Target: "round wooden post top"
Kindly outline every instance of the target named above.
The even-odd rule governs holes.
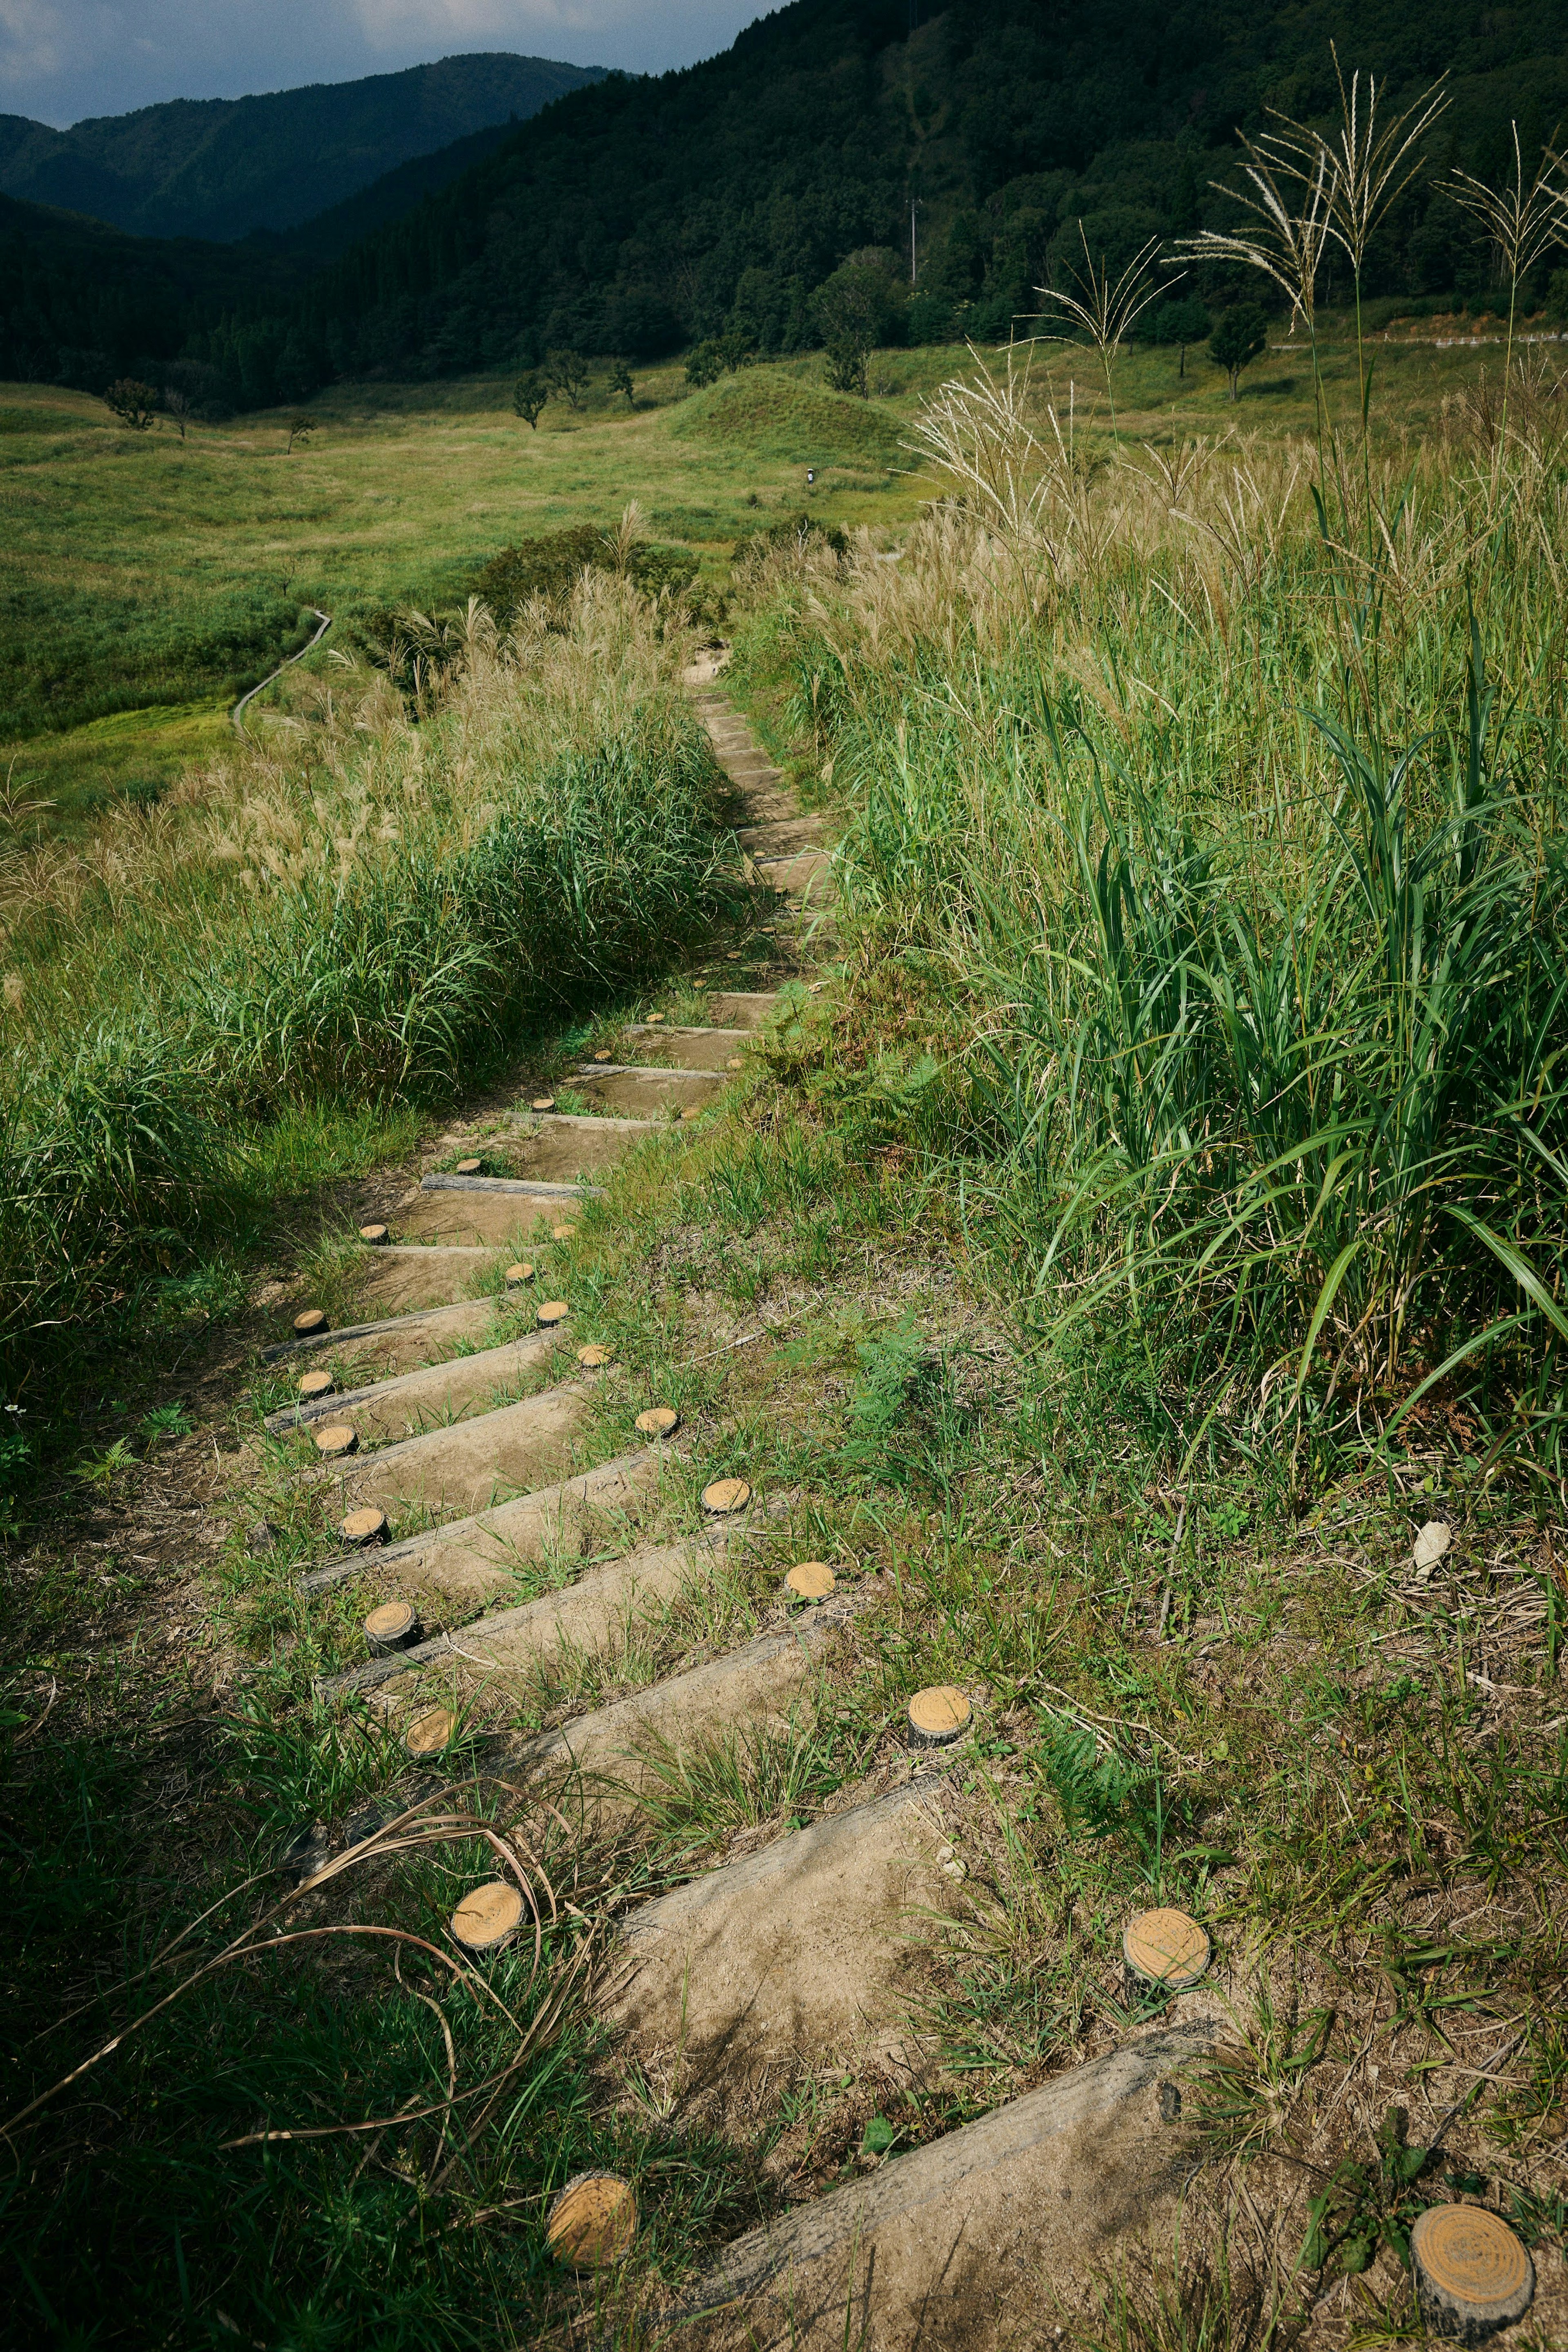
[[[727,1478],[710,1483],[701,1493],[701,1507],[711,1515],[719,1516],[730,1515],[743,1510],[751,1500],[751,1487],[741,1478]]]
[[[517,1262],[507,1267],[505,1276],[506,1286],[509,1289],[523,1286],[534,1279],[535,1268],[531,1262]]]
[[[553,2256],[565,2265],[578,2270],[603,2268],[621,2259],[632,2246],[639,2222],[632,2185],[611,2173],[582,2173],[570,2179],[549,2206],[547,2221],[547,2240]]]
[[[907,1713],[911,1731],[917,1743],[935,1746],[945,1745],[961,1737],[970,1724],[971,1709],[963,1691],[953,1685],[936,1685],[921,1689],[909,1700]]]
[[[319,1370],[306,1373],[298,1381],[298,1395],[307,1402],[332,1394],[335,1389],[335,1380],[330,1372]]]
[[[542,1327],[553,1327],[565,1320],[569,1313],[568,1302],[557,1299],[542,1302],[536,1310],[536,1321]]]
[[[738,1071],[744,1067],[743,1056],[736,1055],[728,1058],[726,1063],[727,1071]]]
[[[1431,1519],[1418,1530],[1414,1548],[1414,1565],[1417,1570],[1429,1569],[1447,1554],[1452,1544],[1452,1531],[1447,1522],[1439,1519]]]
[[[612,1051],[609,1049],[602,1049],[593,1053],[592,1059],[597,1064],[603,1064],[612,1061],[613,1057]]]
[[[634,1427],[639,1433],[648,1438],[663,1438],[671,1435],[680,1424],[680,1415],[674,1409],[667,1406],[655,1406],[643,1411],[635,1419]]]
[[[1473,2345],[1521,2317],[1533,2297],[1534,2273],[1531,2259],[1515,2232],[1495,2214],[1476,2206],[1439,2205],[1422,2212],[1412,2228],[1410,2245],[1423,2316],[1432,2332]]]
[[[813,1560],[794,1565],[784,1577],[785,1589],[796,1598],[815,1603],[824,1599],[835,1591],[836,1578],[832,1568],[825,1562]]]
[[[340,1524],[340,1533],[345,1542],[356,1548],[378,1542],[383,1539],[388,1532],[388,1521],[385,1512],[374,1507],[367,1507],[349,1513]]]
[[[689,1122],[695,1120],[701,1116],[701,1108],[693,1106],[683,1108],[680,1113],[680,1118],[683,1122]]]
[[[478,1156],[470,1156],[457,1160],[455,1172],[463,1175],[476,1175],[481,1171],[482,1160]]]
[[[666,1016],[663,1012],[651,1012],[646,1017],[646,1025],[657,1025],[664,1023]]]
[[[574,1222],[562,1222],[552,1226],[552,1237],[559,1242],[568,1240],[576,1234],[578,1228]]]
[[[1211,1946],[1206,1931],[1187,1915],[1173,1908],[1159,1908],[1134,1915],[1125,1926],[1123,1941],[1124,1956],[1128,1968],[1142,1980],[1178,1990],[1196,1983],[1207,1969]]]
[[[613,1350],[608,1346],[597,1343],[590,1343],[577,1350],[577,1361],[589,1370],[601,1368],[613,1361]]]
[[[297,1335],[302,1337],[313,1336],[329,1328],[329,1319],[326,1312],[319,1307],[312,1307],[302,1310],[294,1317],[292,1328]]]
[[[359,1230],[359,1236],[363,1243],[374,1246],[386,1244],[389,1240],[389,1228],[384,1223],[371,1223],[361,1226]]]
[[[420,1629],[417,1615],[413,1606],[405,1601],[391,1601],[380,1605],[366,1614],[362,1628],[368,1646],[373,1654],[388,1654],[410,1646],[417,1640]]]
[[[358,1447],[357,1433],[349,1423],[328,1423],[318,1429],[314,1435],[314,1444],[324,1458],[334,1459],[351,1454]]]
[[[463,1898],[453,1914],[450,1924],[454,1938],[469,1952],[487,1952],[503,1944],[516,1932],[524,1916],[525,1905],[519,1890],[510,1882],[497,1879],[476,1887]]]
[[[542,1095],[532,1099],[529,1108],[535,1113],[542,1114],[553,1110],[556,1098],[551,1095]]]
[[[456,1729],[456,1719],[450,1710],[437,1707],[423,1712],[410,1722],[405,1732],[403,1744],[409,1754],[417,1758],[440,1754],[450,1745]]]

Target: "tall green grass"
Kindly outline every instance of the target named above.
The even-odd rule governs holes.
[[[1092,474],[1062,430],[1036,431],[1022,384],[990,382],[934,416],[934,436],[969,493],[915,531],[895,572],[869,552],[779,593],[754,636],[758,668],[783,669],[796,728],[812,732],[848,813],[841,881],[862,985],[874,994],[897,970],[929,1143],[990,1160],[993,1189],[1019,1244],[1027,1318],[1050,1339],[1131,1330],[1156,1364],[1172,1427],[1189,1448],[1220,1423],[1257,1443],[1382,1442],[1411,1414],[1445,1425],[1463,1450],[1507,1450],[1558,1482],[1568,1469],[1563,1377],[1568,1238],[1568,871],[1559,586],[1568,534],[1557,425],[1540,402],[1500,452],[1466,436],[1388,455],[1371,492],[1377,563],[1359,560],[1309,500],[1310,452],[1264,457],[1239,445],[1125,453]],[[948,1049],[941,1073],[925,1048],[933,1027]]]
[[[658,640],[651,614],[622,583],[585,584],[566,634],[541,629],[500,645],[481,612],[439,674],[425,673],[421,713],[412,716],[384,681],[340,672],[316,729],[283,738],[293,757],[253,751],[190,783],[183,803],[125,821],[83,854],[61,851],[19,862],[9,876],[4,1066],[0,1072],[0,1381],[15,1388],[64,1330],[81,1331],[129,1286],[173,1265],[256,1187],[268,1129],[305,1104],[358,1100],[434,1102],[501,1055],[528,1024],[665,961],[673,945],[706,928],[723,886],[711,751],[671,679],[676,645]]]

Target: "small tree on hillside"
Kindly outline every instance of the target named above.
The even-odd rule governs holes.
[[[869,357],[888,329],[890,306],[890,283],[882,268],[852,261],[842,265],[816,289],[811,299],[813,313],[825,345],[828,380],[833,389],[869,397]]]
[[[1223,314],[1209,339],[1209,354],[1214,363],[1227,371],[1229,382],[1229,398],[1238,401],[1239,373],[1267,348],[1268,318],[1264,310],[1256,303],[1240,303]]]
[[[559,391],[574,411],[582,407],[581,394],[589,380],[590,371],[588,362],[582,354],[571,349],[555,349],[548,353],[544,371],[545,380],[552,391]]]
[[[298,414],[288,418],[287,426],[287,437],[286,454],[291,454],[296,442],[307,443],[315,428],[311,418],[302,414]]]
[[[152,425],[159,404],[159,396],[155,388],[137,379],[122,378],[111,383],[103,395],[104,403],[120,420],[133,431],[146,431]]]
[[[166,387],[162,393],[161,404],[163,412],[169,416],[179,435],[182,444],[185,441],[187,426],[193,413],[192,403],[184,393],[177,389]]]
[[[626,360],[621,359],[613,362],[608,379],[608,388],[611,395],[624,394],[630,410],[635,408],[634,386],[630,366]]]
[[[1195,295],[1171,300],[1163,305],[1155,319],[1161,341],[1177,343],[1179,352],[1178,376],[1185,378],[1186,349],[1203,341],[1211,333],[1212,322],[1206,306]]]
[[[513,404],[515,414],[528,423],[531,430],[537,430],[538,422],[550,396],[550,386],[545,383],[538,372],[530,370],[519,375],[516,381],[513,393]]]

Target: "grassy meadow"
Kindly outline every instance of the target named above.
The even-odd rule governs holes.
[[[0,598],[0,748],[16,802],[47,802],[27,828],[77,829],[119,796],[148,803],[169,787],[188,760],[222,744],[226,703],[301,642],[307,605],[333,613],[339,644],[384,638],[392,612],[460,606],[487,560],[515,540],[587,521],[609,528],[634,496],[655,540],[685,543],[701,558],[703,583],[722,593],[734,541],[746,531],[803,508],[837,526],[903,530],[936,485],[903,444],[917,401],[967,362],[961,347],[879,353],[869,404],[825,390],[817,355],[749,371],[693,394],[677,363],[639,373],[632,412],[596,377],[579,414],[553,400],[534,433],[512,414],[507,381],[333,388],[308,404],[313,437],[287,451],[287,415],[247,416],[225,426],[132,434],[88,396],[36,386],[0,387],[0,527],[10,558]],[[1116,389],[1125,431],[1163,444],[1194,432],[1280,436],[1305,430],[1312,410],[1306,360],[1284,348],[1249,368],[1234,407],[1222,375],[1197,352],[1130,351],[1120,360]],[[1385,390],[1413,433],[1429,429],[1449,398],[1497,354],[1408,341],[1395,330],[1380,352]],[[1040,345],[1036,374],[1074,409],[1092,448],[1107,425],[1092,352]],[[1354,351],[1341,333],[1327,362],[1333,378],[1354,368]]]

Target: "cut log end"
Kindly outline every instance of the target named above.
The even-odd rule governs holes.
[[[344,1423],[329,1423],[318,1430],[313,1437],[316,1449],[322,1457],[332,1460],[354,1454],[358,1445],[357,1433],[350,1425]]]
[[[522,1921],[526,1906],[517,1886],[501,1879],[484,1884],[466,1895],[455,1910],[450,1924],[454,1939],[467,1952],[478,1954],[494,1952],[509,1941]]]
[[[536,1311],[536,1320],[540,1327],[552,1328],[566,1320],[569,1311],[568,1303],[562,1300],[547,1300],[539,1305]]]
[[[411,1648],[420,1639],[421,1628],[414,1607],[405,1601],[392,1601],[379,1605],[365,1617],[362,1628],[368,1649],[372,1656],[389,1655]]]
[[[831,1566],[821,1561],[807,1561],[794,1566],[785,1574],[784,1584],[787,1591],[795,1599],[811,1603],[820,1602],[832,1593],[836,1586],[836,1576]]]
[[[971,1717],[969,1703],[962,1691],[952,1685],[936,1685],[919,1690],[908,1703],[907,1716],[911,1735],[917,1745],[942,1746],[959,1738],[968,1728]]]
[[[571,2178],[551,2203],[547,2219],[547,2238],[551,2252],[559,2263],[579,2271],[611,2266],[629,2251],[636,2233],[638,2218],[633,2192],[629,2183],[609,2173],[583,2173]]]
[[[367,1507],[348,1514],[340,1524],[340,1531],[343,1540],[351,1547],[360,1548],[382,1542],[386,1538],[390,1528],[386,1514],[380,1509]]]
[[[508,1290],[523,1286],[534,1280],[535,1267],[531,1263],[520,1262],[507,1267],[505,1276],[506,1286]]]
[[[1431,2335],[1476,2346],[1521,2317],[1533,2299],[1534,2266],[1522,2242],[1500,2218],[1480,2207],[1444,2205],[1430,2208],[1417,2219],[1411,2234],[1411,2252],[1422,2315]]]
[[[456,1719],[450,1710],[437,1707],[421,1714],[407,1726],[403,1742],[406,1752],[416,1758],[427,1758],[441,1754],[450,1746],[456,1730]]]
[[[1124,1957],[1131,1983],[1140,1991],[1153,1986],[1174,1992],[1187,1989],[1201,1979],[1210,1962],[1210,1940],[1205,1930],[1186,1914],[1168,1907],[1135,1914],[1124,1928],[1123,1942]]]
[[[567,1241],[575,1235],[578,1229],[574,1223],[562,1223],[552,1226],[552,1237],[558,1242]]]
[[[332,1394],[336,1385],[333,1376],[326,1370],[316,1370],[303,1375],[298,1385],[298,1393],[303,1402],[312,1402]]]
[[[456,1164],[455,1172],[460,1175],[478,1175],[482,1169],[482,1160],[477,1157],[468,1157],[459,1160]]]
[[[745,1509],[751,1498],[751,1488],[746,1481],[738,1478],[727,1478],[710,1483],[702,1492],[701,1504],[704,1510],[714,1516],[732,1515]]]
[[[644,1411],[636,1417],[634,1427],[638,1433],[649,1438],[664,1438],[672,1434],[680,1423],[680,1415],[674,1409],[665,1406],[657,1406]]]
[[[554,1110],[556,1097],[547,1095],[531,1099],[529,1107],[532,1111],[539,1115]]]
[[[390,1239],[390,1232],[386,1223],[373,1223],[361,1226],[359,1230],[359,1236],[362,1243],[371,1246],[386,1245]]]
[[[613,1350],[606,1345],[592,1343],[580,1348],[577,1352],[577,1362],[587,1369],[598,1369],[610,1364],[613,1360]]]
[[[311,1337],[329,1328],[329,1318],[325,1311],[318,1307],[310,1307],[294,1316],[292,1326],[295,1334],[299,1337]]]

